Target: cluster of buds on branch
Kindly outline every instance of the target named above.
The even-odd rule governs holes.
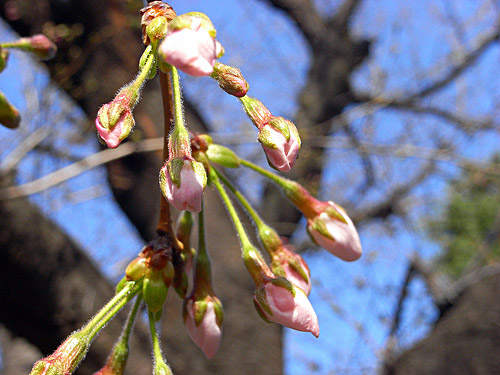
[[[43,34],[38,34],[33,36],[21,38],[11,42],[0,43],[0,73],[4,71],[7,67],[11,49],[13,49],[31,53],[39,58],[43,60],[48,60],[53,58],[57,51],[57,46]],[[0,90],[0,124],[13,130],[19,126],[21,118],[19,112],[15,106],[11,104],[5,95]]]
[[[146,47],[140,62],[138,75],[120,90],[114,99],[100,108],[95,122],[99,138],[109,147],[115,148],[128,136],[135,124],[133,109],[147,80],[160,74],[165,115],[165,134],[164,165],[159,172],[161,198],[158,237],[145,246],[135,259],[130,262],[112,300],[83,328],[71,336],[52,355],[37,362],[30,374],[71,374],[84,356],[94,336],[132,298],[136,298],[127,322],[105,365],[96,374],[122,374],[128,354],[128,338],[139,307],[143,303],[148,312],[154,360],[154,374],[172,374],[161,350],[156,328],[171,286],[184,303],[183,315],[187,333],[208,358],[215,357],[221,340],[223,320],[223,307],[212,286],[212,269],[205,239],[203,204],[205,187],[214,188],[219,194],[238,234],[243,262],[255,285],[253,301],[258,314],[267,322],[274,322],[293,329],[319,335],[318,318],[308,298],[312,286],[310,270],[303,258],[272,228],[264,222],[246,198],[224,174],[222,169],[246,167],[275,183],[307,219],[308,232],[315,243],[345,261],[353,261],[361,257],[361,245],[356,229],[342,207],[332,202],[322,202],[314,198],[302,185],[241,158],[229,148],[215,144],[210,136],[190,133],[185,122],[178,70],[196,77],[211,77],[224,91],[240,100],[247,115],[258,130],[257,140],[261,143],[269,165],[278,171],[287,172],[293,168],[301,145],[299,133],[294,124],[285,118],[273,115],[259,100],[247,96],[249,86],[239,69],[218,62],[224,51],[216,36],[216,31],[210,19],[202,13],[194,12],[177,16],[170,6],[160,1],[152,1],[142,12],[143,41]],[[257,245],[251,242],[235,207],[235,202],[242,206],[254,224],[261,247],[267,253],[269,264]],[[193,246],[190,239],[195,220],[193,214],[198,214],[198,246]],[[172,206],[181,212],[175,231],[171,221],[170,212]]]

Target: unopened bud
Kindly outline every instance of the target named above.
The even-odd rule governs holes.
[[[125,273],[128,280],[136,281],[144,277],[147,268],[146,263],[146,259],[141,257],[136,258],[130,262],[126,269]]]
[[[214,78],[219,84],[220,88],[229,94],[237,97],[241,97],[245,96],[249,88],[247,81],[242,76],[240,69],[216,62],[214,66],[214,70],[210,77]]]
[[[22,38],[14,42],[8,43],[3,43],[2,46],[8,48],[15,48],[24,51],[32,53],[43,60],[52,59],[55,55],[57,51],[56,45],[43,34],[38,34],[33,36],[29,37]]]
[[[76,368],[83,359],[89,347],[89,343],[84,338],[83,339],[78,331],[66,339],[56,350],[53,354],[36,362],[30,374],[31,375],[65,375],[72,374]]]
[[[145,45],[149,45],[151,41],[148,32],[148,27],[153,20],[160,17],[164,17],[168,23],[170,21],[177,15],[171,6],[161,1],[153,1],[140,11],[142,16],[141,21],[143,38],[143,42]]]
[[[2,92],[0,92],[0,124],[1,124],[8,128],[13,129],[18,128],[20,121],[20,116],[19,112],[8,100]]]
[[[146,29],[146,33],[148,37],[151,42],[155,42],[163,38],[166,34],[168,27],[168,22],[166,16],[160,16],[155,18],[147,25]]]
[[[271,112],[263,105],[264,104],[257,99],[245,96],[240,99],[244,107],[245,111],[256,127],[260,129],[263,126],[268,123],[272,116]]]
[[[216,144],[212,144],[208,146],[206,154],[211,163],[212,162],[217,163],[225,167],[230,168],[238,168],[240,165],[240,158],[230,149],[226,147]]]
[[[163,271],[159,270],[148,269],[146,273],[145,278],[143,282],[143,296],[144,300],[148,307],[148,310],[154,313],[157,313],[162,310],[163,305],[167,297],[168,290],[168,286],[165,284],[163,276]]]

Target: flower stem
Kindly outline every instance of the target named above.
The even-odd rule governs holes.
[[[130,301],[140,289],[142,286],[142,281],[137,282],[130,282],[105,305],[80,331],[82,335],[86,336],[90,342],[101,329],[120,311],[122,307]]]
[[[174,129],[170,137],[170,148],[172,152],[170,157],[179,158],[191,157],[191,151],[189,139],[189,134],[184,124],[184,120],[182,102],[180,83],[178,72],[176,68],[172,65],[171,69],[172,79],[173,96],[174,118]]]
[[[281,240],[277,232],[266,224],[260,217],[254,208],[250,204],[248,201],[222,173],[213,167],[219,178],[232,192],[245,209],[247,213],[251,216],[257,228],[258,233],[263,245],[267,252],[271,255],[278,246],[281,245]]]
[[[232,220],[240,241],[242,252],[242,256],[246,267],[253,279],[258,285],[267,276],[271,275],[271,272],[258,249],[251,243],[235,208],[220,181],[214,168],[210,168],[209,171],[211,180],[218,191],[223,201]]]
[[[202,209],[198,216],[199,218],[198,225],[199,235],[198,233],[199,243],[198,249],[196,257],[194,272],[194,285],[195,283],[194,292],[198,299],[203,299],[208,295],[213,294],[211,272],[211,266],[209,257],[207,252],[205,240],[204,218],[203,201],[202,204]]]
[[[154,374],[160,373],[159,368],[163,369],[163,375],[173,375],[169,367],[166,363],[163,357],[161,350],[157,332],[155,322],[154,315],[155,314],[148,310],[148,316],[151,336],[153,348],[153,352],[154,362],[155,369],[153,373]]]

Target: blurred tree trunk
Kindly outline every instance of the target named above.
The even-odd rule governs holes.
[[[495,375],[499,373],[500,365],[500,273],[498,272],[492,276],[482,280],[467,288],[437,322],[428,336],[400,355],[384,369],[384,375],[415,375],[419,374],[434,375],[460,375],[464,374],[485,375]]]

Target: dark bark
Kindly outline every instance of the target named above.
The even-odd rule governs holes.
[[[427,337],[397,357],[394,362],[386,367],[383,373],[387,375],[411,375],[416,374],[439,375],[443,374],[452,375],[470,374],[481,375],[497,375],[500,368],[500,272],[480,281],[466,289],[454,303],[439,320]]]
[[[35,207],[23,198],[7,201],[0,201],[0,261],[3,270],[0,274],[0,321],[16,336],[25,338],[45,355],[49,354],[73,331],[81,327],[113,294],[113,288],[96,267],[76,244],[54,223]],[[94,343],[84,363],[79,370],[83,374],[90,374],[103,365],[111,347],[120,333],[124,314],[121,312],[120,318],[109,324]],[[149,374],[149,347],[142,344],[147,338],[145,329],[139,325],[137,335],[133,342],[133,356],[130,363],[136,374]],[[1,185],[5,187],[5,179]]]

